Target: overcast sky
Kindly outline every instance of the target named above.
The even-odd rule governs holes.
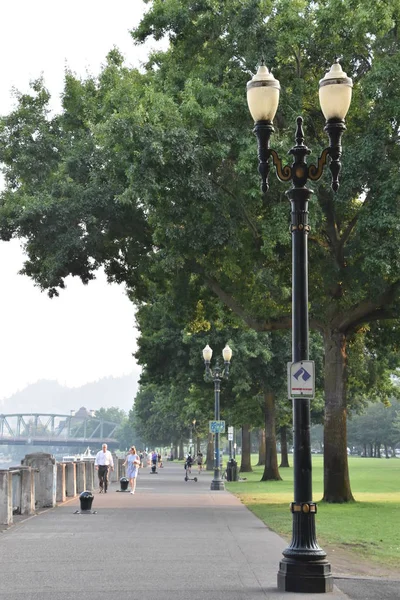
[[[84,287],[79,280],[68,278],[66,290],[57,298],[51,300],[34,285],[30,279],[17,274],[23,263],[23,255],[18,242],[0,242],[0,408],[2,399],[40,379],[54,379],[67,386],[78,386],[105,376],[118,376],[138,371],[132,357],[135,347],[134,308],[126,296],[122,286],[108,285],[101,273],[96,281]],[[146,49],[134,47],[128,31],[138,23],[146,6],[139,0],[115,0],[111,3],[103,0],[71,0],[64,2],[49,0],[13,0],[2,4],[0,44],[0,114],[7,114],[13,107],[12,86],[26,92],[30,80],[43,74],[46,85],[53,97],[53,108],[59,109],[65,66],[83,77],[87,73],[97,74],[109,50],[115,45],[122,51],[130,65],[138,66],[145,57]]]

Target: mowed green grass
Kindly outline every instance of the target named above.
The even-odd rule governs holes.
[[[323,495],[323,456],[313,454],[313,499],[319,504],[316,519],[317,538],[320,545],[328,544],[342,547],[378,564],[398,567],[400,560],[400,459],[374,459],[349,456],[350,483],[355,502],[343,504],[328,504],[320,501]],[[293,468],[279,469],[283,481],[275,482],[261,482],[263,467],[253,466],[253,473],[240,473],[246,481],[226,483],[227,489],[233,493],[271,529],[289,540],[291,536],[292,517],[288,506],[293,500]],[[254,456],[254,465],[258,459]]]

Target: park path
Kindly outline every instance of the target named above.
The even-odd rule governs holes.
[[[132,600],[258,600],[265,597],[274,600],[299,600],[316,595],[278,592],[276,586],[277,570],[286,542],[272,532],[235,497],[226,491],[210,491],[211,474],[202,472],[197,482],[184,480],[183,464],[168,463],[156,474],[151,474],[149,468],[142,469],[139,476],[136,495],[116,491],[119,486],[114,484],[106,495],[95,494],[92,510],[97,514],[76,514],[80,507],[79,499],[72,499],[64,504],[21,522],[0,534],[0,557],[2,568],[0,583],[0,600],[118,600],[122,597]],[[344,579],[337,582],[344,592],[337,587],[327,596],[329,600],[362,599],[393,600],[389,595],[368,596],[366,588],[360,597],[360,580]],[[348,588],[356,580],[355,591]]]

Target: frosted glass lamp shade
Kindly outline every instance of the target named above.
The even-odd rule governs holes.
[[[327,121],[333,119],[344,120],[349,109],[351,101],[353,84],[351,78],[347,77],[347,74],[343,71],[339,62],[335,62],[328,73],[320,80],[319,87],[319,96],[321,109]]]
[[[223,357],[225,362],[230,362],[232,355],[232,350],[227,343],[226,345],[222,352]]]
[[[212,350],[208,344],[205,347],[202,352],[203,354],[203,358],[205,362],[210,362],[211,360],[213,351]]]
[[[255,122],[260,121],[268,121],[272,122],[276,113],[279,104],[280,84],[269,71],[265,65],[260,65],[257,72],[247,84],[247,101],[250,112]]]

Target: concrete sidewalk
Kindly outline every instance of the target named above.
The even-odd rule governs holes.
[[[278,567],[286,542],[272,532],[228,491],[210,491],[211,474],[202,472],[197,482],[184,480],[184,470],[181,464],[168,463],[155,475],[147,468],[141,470],[135,495],[115,491],[119,488],[114,484],[106,495],[96,494],[92,508],[97,514],[74,514],[80,507],[79,499],[75,499],[12,527],[0,535],[0,556],[2,568],[0,600],[119,600],[122,596],[132,600],[256,600],[263,598],[293,600],[313,597],[317,595],[278,592],[276,585]],[[362,596],[356,596],[363,589],[359,582],[347,595],[337,587],[327,597],[331,600],[350,598],[392,599],[384,594],[369,596],[366,587]],[[399,582],[392,582],[398,590]]]

